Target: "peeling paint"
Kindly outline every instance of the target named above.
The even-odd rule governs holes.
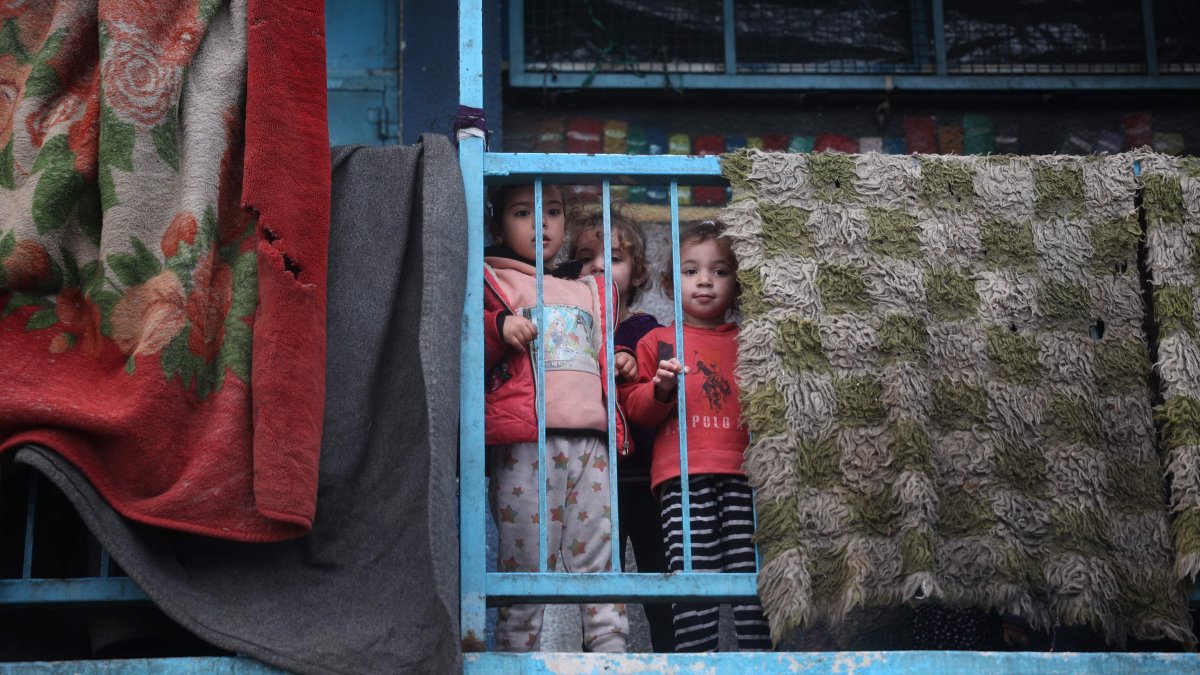
[[[877,663],[886,664],[887,660],[882,652],[844,652],[836,655],[831,669],[833,673],[842,673],[846,675],[855,675],[859,668],[867,669]]]
[[[1175,675],[1181,672],[1200,672],[1200,653],[1062,653],[937,651],[897,651],[893,652],[743,652],[688,654],[592,654],[585,653],[483,654],[465,654],[463,660],[464,672],[495,674],[519,673],[569,675],[659,673],[685,675],[745,675],[812,672],[846,675],[867,675],[883,670],[919,675],[963,672],[982,675],[1018,672],[1040,675],[1072,675],[1076,673],[1117,673],[1134,672],[1151,675]]]

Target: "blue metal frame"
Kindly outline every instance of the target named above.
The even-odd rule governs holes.
[[[1159,75],[1153,17],[1153,0],[1140,0],[1146,49],[1145,74],[1075,74],[1053,75],[990,74],[953,74],[947,56],[943,0],[916,0],[911,4],[914,64],[901,66],[866,64],[849,73],[777,74],[758,72],[765,64],[738,63],[736,53],[735,0],[723,0],[724,73],[655,72],[651,73],[559,72],[527,71],[524,50],[524,0],[509,0],[509,82],[512,86],[552,88],[695,89],[883,90],[941,91],[948,90],[996,91],[1029,90],[1183,90],[1200,89],[1200,75]],[[927,47],[926,19],[931,19],[934,43],[932,54]]]
[[[891,652],[798,652],[780,653],[762,652],[686,654],[598,654],[562,653],[508,654],[468,654],[464,656],[464,671],[484,672],[496,675],[579,673],[736,673],[740,675],[817,672],[863,675],[894,675],[898,673],[913,675],[941,675],[945,673],[1020,673],[1032,675],[1124,675],[1131,672],[1146,675],[1172,675],[1195,671],[1200,662],[1196,654],[1128,653],[1061,653],[932,651],[895,651]]]
[[[462,641],[464,650],[480,650],[484,644],[486,590],[485,531],[485,512],[480,506],[485,498],[484,401],[483,314],[483,173],[484,139],[467,136],[459,141],[459,160],[464,179],[468,223],[466,287],[464,305],[460,376],[460,579]],[[459,40],[460,104],[478,108],[483,106],[482,37],[482,0],[459,0]]]
[[[692,573],[688,518],[683,518],[685,571],[677,574],[564,574],[545,570],[545,517],[539,519],[540,573],[486,573],[484,530],[483,350],[482,301],[483,184],[534,183],[536,227],[541,227],[543,183],[602,183],[603,229],[606,269],[610,269],[613,243],[609,210],[611,183],[618,176],[622,183],[670,185],[672,259],[676,268],[680,267],[678,184],[723,184],[718,157],[485,153],[481,139],[471,138],[461,141],[460,156],[468,200],[467,285],[462,335],[460,480],[462,629],[465,671],[499,673],[616,672],[690,672],[695,671],[766,673],[811,669],[835,672],[1030,672],[1034,673],[1121,672],[1172,673],[1200,667],[1200,656],[1193,654],[1097,654],[942,652],[653,654],[482,654],[486,606],[516,602],[649,601],[671,599],[683,601],[734,601],[756,597],[757,574]],[[482,0],[460,0],[462,103],[478,107],[481,95],[479,48]],[[686,397],[679,397],[684,510],[688,510],[686,480]],[[606,284],[606,357],[612,363],[614,308],[611,284]],[[539,451],[544,453],[544,392],[538,387]],[[677,353],[683,354],[682,311],[679,302],[674,303]],[[543,252],[537,248],[538,293],[537,314],[541,323]],[[610,460],[615,460],[614,404],[608,401]],[[539,486],[539,509],[545,514],[545,478]],[[679,275],[674,275],[675,298],[681,297]],[[934,41],[944,50],[944,37],[939,29]],[[615,486],[615,461],[610,461],[610,478]],[[612,491],[612,512],[617,513],[616,490]],[[540,379],[544,368],[540,353],[537,366]],[[941,10],[942,0],[932,0],[935,12]],[[613,381],[611,368],[606,376],[611,392]],[[614,546],[613,569],[619,564]]]

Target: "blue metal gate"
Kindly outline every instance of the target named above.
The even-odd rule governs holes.
[[[602,184],[605,256],[611,262],[610,183],[619,176],[622,183],[670,185],[671,238],[674,269],[678,268],[679,203],[678,185],[724,184],[717,157],[489,153],[482,138],[470,137],[460,141],[460,160],[465,182],[468,215],[467,288],[462,327],[460,457],[461,632],[466,672],[689,672],[697,668],[714,671],[780,672],[813,669],[834,672],[930,672],[1138,672],[1163,673],[1200,668],[1200,655],[1096,653],[1092,654],[946,652],[834,653],[734,653],[697,655],[625,654],[485,654],[485,607],[508,602],[545,602],[687,600],[729,601],[751,599],[756,595],[754,574],[717,574],[686,571],[676,574],[615,573],[565,574],[547,571],[544,556],[538,573],[487,572],[485,539],[486,497],[485,489],[483,307],[484,184],[519,183],[535,185],[535,232],[541,228],[543,183]],[[459,0],[460,104],[483,108],[482,0]],[[679,278],[674,275],[676,344],[682,346]],[[545,451],[544,392],[538,389],[539,449]],[[545,461],[539,461],[539,514],[546,511]],[[686,477],[686,424],[680,424],[682,474]],[[610,402],[610,472],[615,472],[616,459]],[[546,518],[539,518],[539,550],[546,551]],[[612,317],[608,312],[606,354],[612,355]],[[540,247],[536,247],[539,277],[544,263]],[[537,315],[542,311],[542,291],[539,279]],[[616,490],[612,491],[611,513],[617,514]],[[684,518],[685,559],[690,544]],[[684,397],[679,397],[679,414],[684,417]],[[537,369],[545,368],[538,354]],[[614,552],[613,569],[620,568]]]

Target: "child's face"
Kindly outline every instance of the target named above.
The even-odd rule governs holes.
[[[735,276],[736,264],[727,244],[713,239],[708,239],[694,243],[684,242],[681,252],[681,269],[682,310],[686,324],[701,327],[716,327],[724,324],[726,313],[736,299],[737,287]]]
[[[579,234],[579,243],[576,250],[575,260],[583,264],[582,273],[588,275],[604,274],[605,268],[603,231],[600,227],[590,230],[585,230]],[[613,232],[612,262],[612,280],[616,284],[620,298],[627,301],[633,288],[646,283],[645,274],[639,279],[633,278],[633,261],[624,248],[623,243],[618,233]]]
[[[535,231],[534,192],[532,185],[525,185],[508,192],[500,217],[500,243],[505,244],[521,257],[530,260],[535,260],[537,235]],[[548,263],[558,252],[564,243],[565,219],[561,190],[559,186],[543,186],[542,202],[543,210],[543,229],[541,237],[544,258]]]

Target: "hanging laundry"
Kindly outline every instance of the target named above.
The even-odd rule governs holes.
[[[805,152],[811,152],[815,144],[815,138],[810,136],[796,135],[791,137],[788,148],[788,152],[796,153]]]
[[[883,152],[883,139],[880,137],[863,137],[859,139],[858,152],[864,154],[874,152]]]
[[[938,148],[937,125],[935,119],[931,117],[908,116],[904,118],[905,141],[908,152],[915,154],[937,154]]]
[[[607,154],[628,154],[628,149],[627,139],[629,126],[625,121],[615,120],[609,120],[604,123],[604,135],[603,152]],[[610,191],[610,199],[624,202],[629,200],[629,187],[612,183]]]
[[[856,153],[858,150],[858,141],[847,136],[830,133],[822,133],[815,138],[814,149],[815,152],[825,152],[829,151],[843,153]]]
[[[649,146],[645,129],[639,125],[630,124],[627,130],[627,152],[631,155],[644,155],[649,154]],[[641,185],[635,185],[628,188],[628,200],[632,203],[646,203],[646,187]]]
[[[567,127],[567,153],[598,154],[604,151],[604,122],[597,119],[580,117],[569,120]]]
[[[1020,147],[1017,126],[1009,124],[1001,127],[997,130],[995,138],[995,149],[998,154],[1018,154],[1020,151]]]
[[[906,154],[906,145],[903,138],[889,137],[885,137],[883,140],[883,151],[887,154]]]
[[[603,152],[607,154],[628,154],[628,145],[627,141],[629,125],[626,122],[617,120],[607,120],[604,125],[604,135]]]
[[[668,140],[668,150],[667,154],[674,155],[689,155],[692,151],[692,145],[690,136],[682,133],[671,134]],[[680,185],[678,188],[678,202],[679,206],[692,205],[691,186]]]
[[[662,130],[649,127],[646,131],[648,155],[655,155],[666,154],[668,147],[668,137]],[[667,186],[646,186],[646,202],[654,204],[666,204],[669,200],[669,190]]]
[[[1088,154],[1091,150],[1095,143],[1096,134],[1085,130],[1075,130],[1068,134],[1061,145],[1058,152],[1061,154],[1070,154],[1075,155]]]
[[[726,203],[726,188],[722,186],[696,186],[691,188],[693,204],[703,206],[719,206]],[[718,135],[699,135],[694,138],[693,149],[694,154],[704,156],[721,154],[725,152],[725,137]]]
[[[1116,153],[1121,151],[1122,147],[1123,138],[1121,134],[1110,130],[1099,131],[1091,152],[1100,153]]]
[[[964,135],[962,127],[952,126],[942,126],[938,128],[938,143],[941,154],[948,154],[959,155],[963,154],[964,146]]]
[[[566,128],[564,122],[561,118],[544,119],[538,123],[537,130],[536,144],[533,151],[545,153],[560,153],[565,151],[566,145]]]
[[[1133,149],[1151,146],[1153,141],[1152,124],[1151,114],[1146,113],[1126,115],[1123,119],[1126,149]]]
[[[789,135],[774,133],[770,133],[762,135],[762,150],[770,152],[783,152],[788,151],[791,139]]]
[[[1170,155],[1182,155],[1185,148],[1184,134],[1176,132],[1154,132],[1152,138],[1152,147],[1157,152]]]
[[[993,126],[990,116],[978,114],[968,114],[963,116],[963,127],[964,137],[963,150],[965,154],[972,154],[983,155],[990,154],[994,151]]]

